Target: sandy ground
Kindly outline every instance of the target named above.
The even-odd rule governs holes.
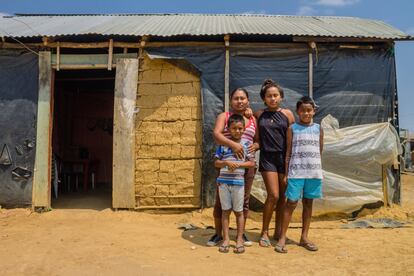
[[[50,212],[39,214],[26,209],[0,209],[0,275],[214,275],[232,274],[247,275],[301,274],[328,275],[410,275],[414,275],[414,176],[403,175],[403,206],[364,213],[367,217],[389,217],[409,222],[406,227],[394,229],[340,229],[346,220],[316,220],[311,226],[311,237],[320,248],[319,252],[309,252],[299,246],[293,245],[288,246],[289,253],[284,255],[275,253],[272,248],[260,248],[256,242],[242,255],[218,253],[217,247],[210,248],[203,245],[213,233],[213,229],[205,229],[213,224],[211,209],[200,211],[181,213],[151,213],[120,211],[115,212],[106,207],[110,202],[109,198],[102,197],[98,200],[86,197],[63,200]],[[247,234],[254,242],[259,239],[260,214],[254,213],[247,226]],[[294,223],[289,230],[289,237],[297,241],[300,235],[300,224]],[[195,230],[183,231],[177,228],[180,223],[192,223],[201,228]],[[77,209],[80,205],[85,209]]]

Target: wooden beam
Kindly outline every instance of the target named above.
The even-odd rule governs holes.
[[[138,59],[118,59],[116,69],[115,89],[114,110],[113,143],[113,193],[112,201],[113,208],[135,208],[136,205],[135,188],[135,110],[137,93],[138,71]]]
[[[32,207],[43,207],[50,208],[50,198],[51,194],[50,190],[51,180],[51,170],[50,166],[51,148],[51,134],[52,130],[50,125],[52,113],[52,107],[53,103],[51,101],[52,81],[51,52],[39,52],[39,87],[37,111],[36,142],[36,149],[35,164],[32,195]]]
[[[339,45],[339,48],[342,49],[357,49],[368,50],[372,50],[374,47],[371,45]]]
[[[228,112],[229,110],[230,105],[229,92],[229,75],[230,71],[229,58],[230,58],[229,51],[230,41],[230,37],[229,35],[225,35],[224,37],[225,45],[225,70],[224,75],[225,73],[224,80],[224,108],[225,112]]]
[[[371,42],[382,43],[386,42],[393,41],[392,39],[369,38],[364,38],[354,37],[356,38],[348,37],[328,37],[308,36],[293,36],[292,40],[295,42],[309,42],[328,43],[332,43],[351,42],[360,43]]]
[[[75,54],[59,54],[59,68],[60,70],[64,69],[68,70],[83,69],[108,69],[108,59],[109,59],[107,54],[88,55],[82,54],[77,55]],[[121,58],[136,58],[138,53],[129,53],[127,54],[113,54],[112,63],[111,67],[114,68],[116,65],[116,61]],[[52,68],[57,69],[57,63],[58,55],[53,53],[52,58]]]

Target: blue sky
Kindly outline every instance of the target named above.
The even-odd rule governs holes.
[[[242,0],[238,1],[234,0],[211,0],[207,1],[191,0],[168,1],[156,0],[147,1],[125,0],[110,1],[106,0],[28,0],[0,0],[0,14],[29,13],[246,13],[292,15],[324,15],[349,16],[381,20],[409,34],[414,35],[414,1],[408,0],[292,0],[266,0]],[[400,125],[414,133],[414,89],[414,42],[396,42],[397,81],[399,95],[400,113]]]

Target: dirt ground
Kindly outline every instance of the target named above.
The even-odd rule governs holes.
[[[121,211],[115,212],[108,208],[103,207],[108,205],[107,198],[98,203],[83,199],[81,203],[86,209],[71,209],[70,204],[60,203],[52,211],[41,214],[33,213],[27,209],[0,209],[0,275],[213,275],[233,274],[244,275],[304,274],[317,275],[414,275],[414,176],[403,175],[403,206],[390,209],[381,208],[375,212],[364,212],[362,216],[378,218],[387,217],[407,222],[406,227],[391,229],[340,229],[347,220],[318,220],[311,224],[311,237],[321,250],[317,252],[309,252],[299,246],[293,245],[288,246],[289,253],[284,255],[275,253],[273,248],[262,248],[258,246],[261,215],[254,212],[247,226],[247,234],[254,242],[253,246],[247,249],[245,254],[237,255],[233,253],[223,254],[219,253],[216,246],[212,248],[203,246],[214,231],[206,227],[213,225],[212,209],[182,213],[150,213]],[[289,230],[289,237],[297,241],[300,235],[300,224],[294,223]],[[180,223],[192,223],[200,229],[185,231],[178,229]]]

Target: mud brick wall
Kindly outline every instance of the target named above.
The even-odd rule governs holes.
[[[136,130],[136,193],[138,206],[194,205],[198,207],[200,203],[202,136],[200,81],[198,74],[192,70],[190,66],[183,61],[172,63],[160,59],[152,60],[145,55],[140,64],[137,105],[139,111],[137,115]]]

